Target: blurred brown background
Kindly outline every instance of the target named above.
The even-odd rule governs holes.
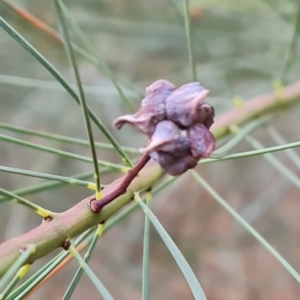
[[[210,300],[287,299],[300,299],[300,287],[289,273],[248,233],[241,227],[187,173],[155,198],[153,210],[189,262]],[[190,11],[194,35],[194,47],[199,80],[211,91],[208,101],[215,106],[217,115],[233,107],[232,98],[237,95],[245,99],[273,90],[272,81],[280,76],[294,31],[298,1],[231,1],[216,0],[212,1],[191,1]],[[110,68],[142,90],[156,79],[165,78],[178,85],[191,81],[191,72],[189,68],[184,24],[180,14],[184,6],[180,1],[136,0],[119,1],[89,0],[85,1],[65,1],[72,14]],[[300,192],[294,185],[261,156],[223,162],[197,167],[199,171],[219,194],[247,220],[289,261],[296,270],[300,270],[300,217]],[[82,138],[86,137],[80,108],[41,65],[0,29],[0,121],[37,130]],[[143,213],[138,211],[113,229],[99,241],[90,265],[116,299],[140,299],[142,276]],[[77,57],[89,104],[122,145],[138,147],[144,143],[143,137],[136,131],[128,127],[117,133],[112,127],[112,119],[127,111],[109,80],[94,66],[78,55]],[[150,287],[151,299],[192,299],[190,291],[179,269],[157,233],[152,228],[150,247]],[[0,141],[0,165],[68,176],[93,169],[91,165]],[[23,35],[73,83],[73,76],[62,46],[18,17],[4,5],[0,4],[0,14]],[[36,226],[41,221],[31,211],[8,202],[0,206],[0,242],[19,235]],[[32,201],[54,211],[64,211],[90,193],[85,188],[72,186],[61,188],[26,197]],[[35,293],[30,299],[61,299],[78,265],[74,260],[69,266]],[[299,109],[295,108],[292,112],[286,112],[273,124],[288,141],[299,140]],[[24,0],[16,2],[51,26],[55,26],[55,18],[49,1]],[[33,178],[0,173],[1,187],[11,190],[44,182]],[[1,129],[1,133],[17,136],[29,141],[88,156],[88,148],[71,146],[34,137],[17,135]],[[99,299],[99,294],[85,274],[74,292],[73,299]],[[285,77],[285,84],[299,80],[299,52],[297,54],[291,68]],[[274,154],[299,177],[300,172],[283,152]],[[275,145],[263,128],[254,134],[266,146]],[[127,86],[124,91],[137,109],[141,97],[132,89]],[[119,157],[112,152],[98,151],[98,158],[120,163]],[[50,256],[35,262],[32,272],[49,260]],[[235,151],[243,151],[253,149],[244,142]],[[96,141],[105,141],[103,135],[95,129]],[[106,184],[119,175],[105,177]]]

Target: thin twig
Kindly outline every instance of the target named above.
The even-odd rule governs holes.
[[[97,213],[101,211],[103,207],[110,203],[111,202],[118,197],[125,193],[128,187],[141,170],[147,163],[150,159],[150,156],[146,154],[138,161],[132,169],[130,169],[123,179],[118,187],[109,194],[104,197],[103,197],[101,201],[97,201],[96,199],[92,199],[90,203],[91,207],[92,210]]]

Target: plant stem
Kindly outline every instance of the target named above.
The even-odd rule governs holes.
[[[92,199],[90,204],[91,208],[94,212],[99,213],[103,208],[105,206],[111,202],[118,197],[125,193],[127,189],[130,184],[150,159],[150,156],[146,154],[141,158],[133,168],[129,170],[127,174],[125,175],[123,180],[121,181],[120,185],[109,194],[102,198],[101,201],[97,201],[97,199]]]
[[[57,248],[62,246],[66,239],[71,239],[100,223],[104,222],[132,200],[135,192],[147,190],[160,178],[164,175],[160,167],[156,164],[152,163],[141,171],[137,177],[133,180],[125,193],[117,198],[111,203],[105,206],[100,213],[94,213],[88,205],[95,196],[93,195],[82,200],[77,204],[65,212],[59,214],[55,213],[51,214],[53,219],[49,222],[44,222],[40,225],[32,230],[20,236],[3,243],[0,246],[0,278],[15,261],[19,255],[18,250],[28,243],[36,246],[36,251],[30,257],[28,261],[32,262]],[[103,199],[113,191],[119,187],[124,178],[120,178],[107,186],[103,191]]]

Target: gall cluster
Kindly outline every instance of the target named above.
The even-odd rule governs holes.
[[[200,159],[208,157],[215,149],[215,141],[213,136],[209,129],[214,121],[214,110],[212,106],[204,101],[209,93],[199,82],[194,82],[183,85],[177,88],[171,83],[165,80],[158,80],[147,87],[145,97],[142,101],[140,110],[134,114],[128,114],[117,118],[114,122],[114,126],[119,130],[126,122],[137,128],[147,136],[147,146],[139,150],[147,154],[154,160],[159,163],[162,169],[167,173],[174,176],[182,174],[188,170],[195,167]]]

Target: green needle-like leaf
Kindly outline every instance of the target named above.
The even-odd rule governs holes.
[[[270,117],[265,117],[267,118],[262,118],[258,120],[253,121],[248,124],[236,133],[236,135],[223,146],[211,154],[210,158],[214,158],[218,159],[222,158],[227,155],[229,151],[233,149],[244,140],[247,135],[248,135],[256,129],[265,124],[270,120]]]
[[[27,245],[25,250],[24,251],[20,250],[20,255],[19,257],[10,268],[3,276],[0,281],[0,292],[5,288],[5,291],[1,294],[0,294],[0,298],[1,300],[6,298],[6,296],[10,291],[10,290],[14,287],[10,285],[9,280],[11,280],[11,277],[15,275],[17,272],[35,250],[35,247],[31,245]]]
[[[26,281],[16,289],[9,295],[8,296],[6,300],[11,300],[22,299],[48,275],[67,257],[69,253],[65,251],[63,251],[60,253],[50,261],[46,264]],[[81,243],[93,230],[94,229],[89,229],[83,236],[82,234],[82,238]],[[79,242],[75,244],[79,244]]]
[[[6,299],[6,298],[8,295],[13,289],[18,282],[20,282],[23,277],[27,274],[31,267],[31,264],[27,264],[27,265],[22,266],[17,273],[9,283],[6,287],[3,293],[1,294],[0,295],[0,299]]]
[[[266,154],[274,152],[281,151],[293,148],[300,147],[300,142],[292,142],[294,143],[290,143],[283,145],[271,147],[259,149],[257,150],[247,151],[239,153],[227,155],[224,157],[220,159],[215,159],[211,158],[202,160],[198,163],[203,164],[210,163],[214,162],[221,161],[236,159],[249,157],[253,156]]]
[[[268,162],[269,162],[283,175],[297,187],[300,189],[300,179],[292,172],[272,154],[271,153],[267,153],[263,155]],[[260,149],[265,147],[258,141],[250,136],[247,136],[246,139],[253,147],[259,149]]]
[[[142,284],[142,299],[144,300],[148,300],[149,298],[149,247],[150,227],[150,220],[148,216],[149,215],[145,215],[144,231],[143,250],[143,263]],[[152,193],[150,190],[146,195],[146,204],[149,209],[150,209],[152,201]]]
[[[4,196],[5,196],[4,200],[9,199],[13,202],[15,203],[19,203],[31,209],[37,213],[38,214],[45,218],[46,217],[50,216],[52,213],[52,212],[41,207],[21,197],[2,188],[0,188],[0,194]],[[0,201],[0,204],[3,200],[3,197]]]
[[[200,300],[207,299],[195,275],[183,255],[169,235],[161,224],[156,217],[148,207],[143,202],[137,194],[136,199],[146,215],[147,215],[159,234],[172,255],[183,274],[190,288],[193,295],[196,300]]]
[[[77,103],[80,104],[79,98],[75,92],[66,80],[54,67],[46,58],[42,55],[25,39],[0,16],[0,26],[14,39],[27,51],[43,65],[54,77],[68,92]],[[119,153],[123,160],[128,166],[132,167],[133,165],[131,161],[127,155],[120,146],[103,124],[93,112],[89,108],[89,113],[90,117]]]
[[[80,255],[74,246],[71,244],[69,248],[70,253],[76,258],[78,262],[85,272],[89,277],[99,292],[105,300],[113,300],[113,298],[111,295],[99,279]]]
[[[283,82],[285,81],[285,77],[288,71],[293,64],[296,58],[297,54],[297,49],[298,41],[300,30],[300,1],[298,4],[298,8],[297,17],[295,23],[294,31],[293,34],[287,53],[284,61],[284,65],[282,69],[282,73],[281,76],[280,81]]]
[[[27,129],[22,127],[14,126],[9,124],[1,123],[0,121],[0,128],[10,131],[28,135],[41,137],[50,140],[58,141],[59,142],[63,142],[71,144],[85,146],[89,146],[89,142],[86,140],[64,136],[53,134],[38,131]],[[109,150],[114,150],[114,148],[111,144],[107,143],[103,143],[95,142],[95,146],[100,149]],[[130,153],[136,154],[140,154],[140,151],[137,149],[129,147],[121,146],[124,151]]]
[[[275,141],[279,144],[287,144],[287,142],[274,127],[269,127],[268,130],[268,132],[273,139]],[[296,151],[293,149],[288,149],[287,148],[286,153],[290,158],[293,162],[295,166],[299,169],[300,169],[300,158]]]
[[[91,52],[97,61],[97,65],[105,75],[109,78],[116,89],[120,97],[124,103],[131,112],[134,112],[134,109],[127,97],[125,95],[117,81],[115,77],[103,60],[100,59],[98,53],[90,41],[77,24],[72,16],[69,12],[67,8],[61,0],[58,0],[60,6],[63,12],[67,18],[74,31],[77,35],[81,41],[84,46]]]
[[[194,171],[191,171],[193,176],[212,197],[238,222],[251,234],[275,257],[292,276],[296,279],[299,284],[300,282],[300,276],[294,268],[275,250],[257,231],[238,214],[220,195],[216,193],[214,189],[200,176]]]
[[[16,174],[33,177],[45,179],[58,181],[71,184],[79,185],[95,190],[94,185],[93,183],[86,181],[81,180],[74,178],[72,178],[61,176],[49,174],[37,172],[14,168],[3,166],[0,165],[0,171],[9,173]]]
[[[62,186],[66,184],[68,184],[64,182],[49,182],[41,184],[40,184],[19,189],[12,192],[13,193],[20,196],[28,195],[38,193],[43,191],[61,187]],[[93,172],[84,172],[86,173],[82,173],[74,175],[73,176],[72,178],[79,179],[79,180],[83,179],[87,179],[93,176]],[[102,174],[107,174],[112,172],[112,170],[110,169],[105,168],[101,170]],[[0,198],[0,202],[8,198],[4,196],[3,196],[1,197]]]
[[[0,74],[0,83],[14,86],[23,87],[54,90],[66,92],[62,85],[55,81],[36,79],[24,77],[16,76],[11,76],[3,74]],[[96,95],[101,95],[116,96],[117,94],[114,88],[109,86],[105,86],[85,85],[83,83],[83,87],[85,94]],[[126,94],[131,96],[135,96],[136,92],[135,94],[131,89],[126,89]],[[70,83],[70,85],[73,89],[76,88],[76,85]],[[74,48],[74,43],[73,46]]]
[[[184,2],[184,13],[185,25],[187,41],[188,48],[188,52],[190,64],[190,66],[192,74],[192,81],[197,81],[196,66],[193,50],[193,43],[191,30],[190,26],[190,21],[189,4],[189,0],[183,0]]]
[[[79,98],[82,109],[86,129],[93,161],[94,171],[94,176],[96,184],[96,199],[99,200],[102,198],[101,188],[99,167],[97,161],[97,156],[95,147],[94,143],[94,139],[91,125],[88,112],[88,108],[83,90],[81,81],[74,53],[70,42],[69,37],[68,31],[66,26],[61,8],[57,0],[53,0],[54,6],[55,6],[59,21],[62,30],[66,51],[73,69],[74,74],[79,93]]]
[[[66,157],[71,158],[90,163],[93,163],[92,159],[88,158],[89,157],[82,156],[64,151],[32,143],[28,142],[18,139],[4,135],[0,134],[0,140],[4,141],[9,142],[34,149]],[[124,166],[119,165],[103,161],[98,160],[98,164],[102,166],[108,167],[117,170],[123,170]]]
[[[93,238],[87,251],[84,256],[84,260],[87,264],[88,263],[96,246],[97,242],[102,234],[104,230],[105,226],[104,224],[99,224],[96,231],[95,232]],[[69,286],[62,299],[66,300],[70,299],[84,271],[83,267],[79,267],[76,272]]]

